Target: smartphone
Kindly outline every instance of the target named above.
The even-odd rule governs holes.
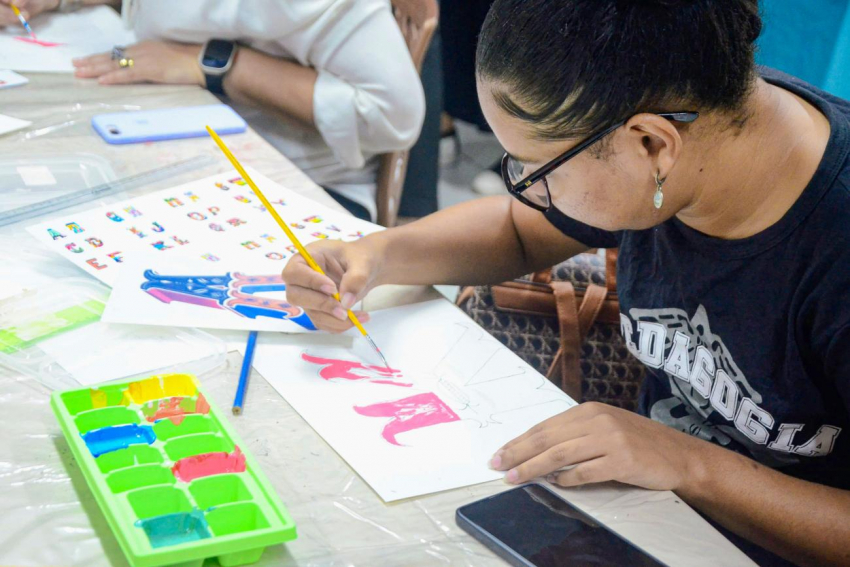
[[[230,107],[223,104],[216,104],[192,107],[183,107],[114,113],[97,115],[92,118],[92,127],[109,144],[126,144],[208,136],[205,126],[209,125],[220,135],[240,133],[246,131],[247,123]]]
[[[552,491],[538,484],[527,484],[461,507],[456,511],[456,521],[459,526],[511,565],[524,567],[601,566],[625,566],[636,567],[665,565],[561,498]]]

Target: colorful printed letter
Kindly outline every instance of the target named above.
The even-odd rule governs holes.
[[[83,252],[83,248],[82,248],[78,246],[74,243],[70,243],[65,246],[68,251],[75,253],[79,253]]]
[[[106,268],[109,266],[99,264],[95,258],[93,258],[86,261],[86,263],[90,265],[92,267],[98,270],[101,270]]]
[[[65,238],[65,236],[51,228],[48,228],[48,232],[51,237],[54,241],[59,238]]]
[[[84,229],[74,222],[66,223],[66,227],[74,233],[80,233],[84,232]]]
[[[137,217],[142,216],[143,213],[139,211],[134,207],[133,206],[129,206],[124,209],[126,213],[127,213],[133,217]]]
[[[85,240],[93,247],[96,248],[102,247],[103,243],[100,239],[96,238],[89,238]]]
[[[115,222],[123,222],[124,219],[115,213],[113,212],[107,212],[106,215],[109,219]]]
[[[183,204],[179,199],[175,198],[171,197],[173,198],[168,198],[164,199],[166,203],[168,203],[170,206],[174,208],[178,207],[183,206]]]

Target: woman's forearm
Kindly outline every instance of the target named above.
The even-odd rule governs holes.
[[[293,61],[270,56],[246,47],[240,47],[233,65],[224,80],[224,89],[227,95],[233,99],[257,103],[297,119],[306,125],[314,126],[313,98],[317,76],[317,71]]]
[[[676,491],[683,499],[725,527],[763,547],[800,565],[850,565],[850,492],[794,478],[764,466],[746,457],[720,447],[706,444],[704,450],[693,456],[696,465],[687,485]]]
[[[554,264],[586,249],[586,247],[564,236],[538,213],[519,209],[513,199],[506,196],[481,199],[448,208],[405,226],[374,234],[364,239],[364,244],[377,246],[383,256],[383,265],[377,280],[382,284],[477,284],[492,283],[516,277]]]

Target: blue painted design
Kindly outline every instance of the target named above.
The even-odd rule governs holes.
[[[229,310],[244,317],[254,319],[261,317],[289,320],[311,331],[317,329],[303,310],[280,299],[264,298],[257,294],[285,291],[286,287],[280,275],[256,276],[249,276],[236,272],[230,272],[217,276],[177,276],[161,275],[149,269],[144,272],[145,281],[141,285],[141,289],[166,304],[175,301],[212,308]]]
[[[191,512],[167,514],[137,521],[135,525],[143,529],[148,537],[152,547],[157,548],[187,543],[211,537],[208,524],[201,510],[196,509]]]
[[[91,431],[81,435],[87,446],[94,457],[111,452],[126,448],[134,444],[151,444],[156,440],[156,436],[151,426],[141,426],[137,424],[124,425],[107,427]]]

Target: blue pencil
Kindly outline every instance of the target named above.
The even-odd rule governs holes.
[[[244,396],[247,388],[248,379],[251,369],[252,362],[255,350],[258,332],[252,330],[249,335],[245,352],[238,385],[232,409],[233,414],[237,415],[241,414],[242,410]]]

